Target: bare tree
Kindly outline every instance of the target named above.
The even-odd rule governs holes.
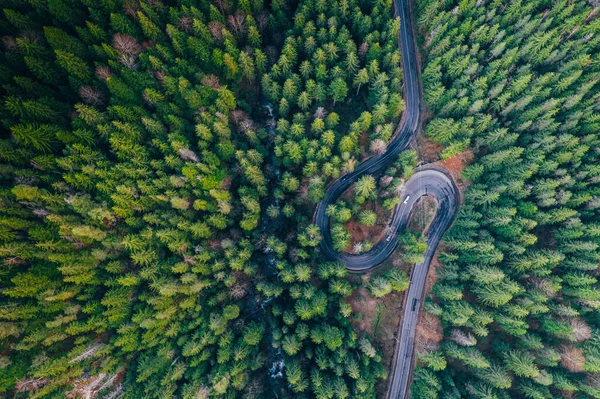
[[[263,397],[264,389],[264,384],[260,381],[262,380],[254,378],[250,383],[249,383],[245,389],[246,391],[246,397],[249,399],[255,399]]]
[[[209,243],[209,248],[214,251],[221,249],[222,245],[223,244],[227,244],[226,240],[222,240],[224,241],[223,243],[219,240],[210,240]]]
[[[356,254],[360,254],[363,250],[364,246],[362,242],[358,242],[354,244],[353,249],[353,253]]]
[[[385,187],[389,186],[392,182],[393,181],[393,177],[388,175],[385,175],[381,177],[379,182],[380,182],[381,187]]]
[[[242,110],[238,109],[236,109],[230,112],[230,118],[233,123],[233,124],[238,125],[244,120],[248,119],[248,115]]]
[[[229,295],[233,298],[238,300],[242,298],[247,295],[248,289],[248,284],[246,283],[237,283],[232,286],[229,290]]]
[[[159,83],[162,83],[164,79],[165,75],[164,72],[160,71],[155,71],[154,74],[155,77]]]
[[[193,18],[188,16],[182,16],[184,17],[180,18],[177,25],[179,30],[189,33],[191,33],[193,29]]]
[[[222,32],[224,28],[224,26],[221,22],[217,21],[211,21],[207,25],[210,32],[213,37],[219,42],[221,42],[223,38],[223,34]]]
[[[600,375],[599,374],[590,372],[586,374],[586,381],[588,385],[596,389],[600,389]]]
[[[126,14],[132,17],[137,20],[138,18],[137,12],[138,12],[140,8],[138,0],[128,0],[123,4],[123,8]]]
[[[103,95],[101,91],[95,88],[88,86],[81,86],[79,89],[79,94],[83,101],[88,104],[94,105],[98,105],[102,103]]]
[[[137,70],[139,66],[139,64],[136,57],[128,54],[120,54],[119,59],[119,61],[122,65],[131,70]]]
[[[355,158],[351,158],[347,160],[343,167],[344,171],[348,172],[352,172],[355,168],[356,162]]]
[[[110,77],[114,76],[114,75],[108,66],[100,66],[95,69],[95,73],[98,78],[104,80]]]
[[[88,348],[82,353],[69,361],[70,364],[77,363],[94,356],[104,345],[100,343],[93,343],[92,345],[88,346]]]
[[[266,47],[265,51],[267,55],[268,60],[270,64],[274,64],[277,61],[278,57],[278,52],[275,46],[271,45],[270,45]]]
[[[309,186],[306,183],[301,185],[298,191],[298,197],[304,201],[307,201],[308,199]]]
[[[40,43],[44,41],[44,37],[40,30],[35,30],[27,29],[29,30],[22,31],[21,34],[22,37],[30,40],[37,43]]]
[[[370,151],[374,154],[380,154],[384,153],[386,148],[386,144],[383,140],[379,139],[376,139],[371,142],[370,147]]]
[[[73,389],[64,396],[69,399],[83,398],[88,399],[97,398],[99,393],[107,390],[113,387],[119,376],[119,372],[109,376],[105,373],[101,373],[90,377],[81,377],[70,384],[73,385]],[[122,387],[120,384],[115,387],[115,389],[106,396],[102,396],[105,398],[109,397],[116,398],[122,393]]]
[[[315,120],[317,118],[324,119],[327,114],[327,113],[324,107],[320,106],[315,110],[314,116]]]
[[[544,295],[550,298],[554,297],[557,293],[555,284],[551,281],[547,279],[543,279],[538,277],[530,278],[530,281],[534,287],[538,289],[544,293]]]
[[[26,378],[18,381],[14,389],[18,392],[29,392],[38,390],[47,384],[49,380],[45,378]]]
[[[359,56],[362,58],[364,58],[367,53],[369,49],[369,45],[367,42],[363,42],[360,46],[359,51]]]
[[[230,112],[230,118],[238,132],[242,132],[246,133],[246,132],[255,130],[255,125],[254,121],[250,118],[248,114],[241,110],[237,109]]]
[[[398,185],[394,188],[394,191],[396,195],[401,196],[404,190],[405,186],[405,185],[403,180],[401,180]]]
[[[246,19],[244,14],[240,9],[234,14],[229,16],[227,20],[233,31],[233,32],[238,39],[243,39],[246,33],[248,28],[246,23]]]
[[[569,323],[573,331],[570,337],[573,340],[577,342],[585,341],[591,337],[591,330],[584,320],[580,318],[572,318]]]
[[[177,152],[181,158],[186,161],[199,162],[199,159],[197,155],[191,150],[186,148],[187,149],[181,149]]]
[[[20,264],[24,263],[24,261],[22,258],[18,257],[8,257],[3,260],[3,264],[7,266],[19,265]],[[46,215],[50,213],[48,211],[48,213]]]
[[[231,4],[227,1],[225,0],[214,0],[215,4],[217,5],[221,12],[223,14],[227,13],[231,8]]]
[[[453,341],[462,346],[474,346],[477,342],[474,336],[471,334],[458,329],[453,329],[450,338]]]
[[[258,28],[261,34],[264,33],[264,32],[268,25],[268,18],[269,18],[268,14],[264,11],[255,16],[258,27]]]
[[[121,54],[126,54],[135,57],[143,50],[141,46],[136,39],[126,34],[121,33],[117,33],[113,35],[112,46]]]
[[[294,247],[292,247],[289,251],[288,253],[291,261],[294,263],[298,262],[299,260],[298,252],[298,248]]]
[[[560,364],[568,370],[572,372],[582,372],[585,362],[585,358],[582,351],[574,346],[568,345],[563,345],[557,349],[561,356]]]
[[[209,74],[202,77],[201,82],[204,85],[216,91],[220,89],[221,85],[220,84],[219,79],[216,75],[212,74]]]
[[[203,387],[200,387],[196,394],[195,398],[198,399],[208,399],[210,396],[210,388],[205,386],[201,386]]]
[[[103,397],[103,399],[115,399],[122,396],[122,395],[124,391],[123,386],[122,384],[118,384],[113,391],[112,391]]]

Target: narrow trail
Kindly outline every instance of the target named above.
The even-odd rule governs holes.
[[[410,7],[407,0],[394,0],[396,15],[400,17],[400,45],[402,56],[405,88],[404,92],[406,105],[402,122],[383,154],[372,157],[362,163],[353,171],[334,181],[329,187],[322,201],[318,204],[315,214],[315,223],[320,227],[323,237],[320,247],[324,254],[330,259],[343,262],[350,272],[366,272],[381,263],[391,255],[398,243],[398,235],[402,233],[409,221],[412,209],[419,198],[426,195],[434,196],[439,204],[436,215],[429,228],[424,262],[414,266],[410,286],[405,297],[405,303],[388,391],[387,397],[394,399],[406,397],[409,385],[414,349],[414,338],[428,269],[434,254],[443,234],[452,222],[459,208],[459,192],[454,181],[445,169],[426,165],[418,169],[407,183],[402,195],[403,202],[395,207],[392,217],[388,225],[386,235],[368,252],[358,255],[337,252],[333,249],[329,218],[325,214],[327,206],[336,202],[340,195],[359,179],[363,175],[381,175],[385,169],[395,161],[400,153],[408,148],[417,131],[421,115],[421,97],[415,40],[413,30]]]

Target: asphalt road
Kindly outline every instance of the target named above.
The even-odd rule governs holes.
[[[430,195],[438,200],[438,208],[427,235],[427,248],[424,262],[414,266],[406,299],[391,379],[388,388],[388,399],[405,398],[408,388],[414,350],[414,338],[428,269],[433,256],[443,234],[452,222],[459,206],[459,192],[454,182],[447,172],[439,167],[427,166],[418,169],[406,184],[402,197],[403,202],[395,208],[387,229],[387,233],[369,252],[358,255],[336,252],[333,248],[330,230],[330,220],[325,214],[327,206],[336,202],[337,198],[363,175],[368,174],[378,176],[397,159],[398,155],[408,147],[416,132],[420,120],[421,101],[415,43],[409,5],[406,0],[395,0],[396,14],[400,16],[400,46],[402,54],[404,81],[404,98],[406,105],[402,122],[384,153],[368,159],[353,170],[332,183],[326,192],[323,200],[318,204],[315,214],[315,223],[320,227],[323,238],[320,245],[322,251],[330,259],[343,262],[350,272],[364,272],[383,262],[396,248],[398,235],[403,232],[410,218],[412,207],[421,196]]]

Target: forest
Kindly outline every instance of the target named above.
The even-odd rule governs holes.
[[[383,306],[401,300],[410,283],[410,265],[421,262],[426,248],[426,229],[407,231],[399,237],[396,267],[382,267],[363,277],[350,274],[342,263],[328,260],[318,248],[324,233],[314,224],[314,212],[329,184],[370,157],[382,154],[400,125],[405,107],[402,56],[398,43],[401,24],[392,0],[3,0],[0,19],[0,398],[319,398],[384,398],[392,361],[380,337],[361,327],[367,319],[355,305],[360,295]],[[457,173],[462,192],[461,208],[438,253],[434,285],[424,301],[421,318],[440,326],[440,338],[417,342],[412,398],[600,398],[600,158],[600,10],[593,0],[414,0],[410,3],[420,57],[424,116],[420,138],[380,175],[365,175],[327,209],[335,250],[354,254],[369,253],[398,204],[405,184],[421,163],[469,159],[468,166]],[[419,142],[435,150],[425,159]]]
[[[443,267],[437,270],[438,280],[424,310],[442,321],[444,339],[439,342],[425,342],[413,386],[413,398],[600,398],[600,301],[597,272],[600,258],[600,170],[599,166],[600,90],[600,20],[592,2],[578,1],[417,1],[415,16],[421,35],[420,44],[425,60],[422,75],[424,98],[433,116],[423,130],[428,138],[443,147],[442,159],[469,148],[474,153],[474,161],[461,172],[468,185],[459,215],[445,238],[445,251],[438,255]]]

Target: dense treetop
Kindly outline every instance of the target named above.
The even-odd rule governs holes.
[[[434,115],[425,128],[425,135],[443,146],[442,157],[448,157],[468,147],[474,149],[476,161],[465,169],[462,176],[471,182],[458,217],[445,239],[450,251],[442,255],[444,266],[427,311],[441,318],[445,337],[439,348],[421,354],[423,366],[416,371],[415,398],[600,397],[598,329],[599,294],[596,273],[600,259],[599,200],[599,73],[600,25],[594,11],[586,2],[546,1],[463,1],[459,2],[419,1],[417,9],[427,61],[423,71],[424,99]]]
[[[0,389],[25,397],[61,397],[92,392],[109,397],[162,397],[166,396],[197,397],[206,391],[218,395],[245,389],[255,371],[266,364],[260,345],[264,327],[247,316],[248,291],[257,267],[252,261],[254,243],[245,232],[257,228],[260,212],[260,198],[267,194],[261,165],[267,152],[261,142],[265,132],[250,118],[251,104],[256,102],[255,76],[267,69],[269,45],[261,40],[287,24],[282,2],[264,6],[262,1],[212,4],[207,2],[75,1],[6,1],[0,26],[3,47],[0,71],[3,84],[0,111],[4,134],[0,146],[2,188],[1,197],[2,280],[1,335],[3,352]]]
[[[309,197],[316,200],[328,177],[337,176],[368,144],[358,144],[359,134],[365,133],[380,147],[392,134],[392,121],[402,112],[400,64],[396,41],[398,25],[389,2],[343,1],[338,2],[230,1],[100,1],[5,1],[0,26],[3,50],[0,58],[2,136],[0,140],[0,216],[2,271],[0,391],[22,397],[59,397],[91,394],[103,397],[265,397],[290,385],[293,391],[322,397],[373,396],[375,380],[386,374],[374,345],[349,325],[350,306],[342,300],[353,292],[342,265],[323,262],[314,250],[321,233],[308,220],[299,186],[306,177],[322,180]],[[276,105],[275,131],[263,111],[266,100]],[[274,237],[283,217],[289,219],[286,236]],[[344,115],[357,111],[361,118],[350,126]],[[276,367],[281,367],[288,383],[280,384]],[[406,289],[406,276],[398,275],[399,289]]]
[[[360,317],[348,300],[363,283],[374,301],[408,288],[408,275],[398,268],[379,271],[364,280],[349,277],[343,264],[327,262],[317,249],[323,233],[313,223],[313,212],[328,183],[386,147],[403,112],[401,55],[398,46],[399,21],[389,0],[5,0],[0,19],[0,395],[21,398],[97,397],[102,398],[375,398],[382,392],[376,385],[389,374],[375,338],[356,328]],[[466,186],[460,213],[444,240],[437,281],[425,305],[425,317],[443,325],[442,341],[419,343],[413,398],[600,398],[600,299],[597,272],[600,256],[600,89],[600,12],[585,0],[415,0],[414,13],[423,60],[424,136],[438,146],[441,161],[472,152],[475,160],[461,173]],[[356,241],[347,226],[353,224],[372,229],[384,225],[418,162],[420,151],[408,150],[381,175],[365,175],[327,211],[337,251],[368,252],[374,240]],[[401,260],[406,264],[421,262],[426,243],[420,232],[400,236]]]

